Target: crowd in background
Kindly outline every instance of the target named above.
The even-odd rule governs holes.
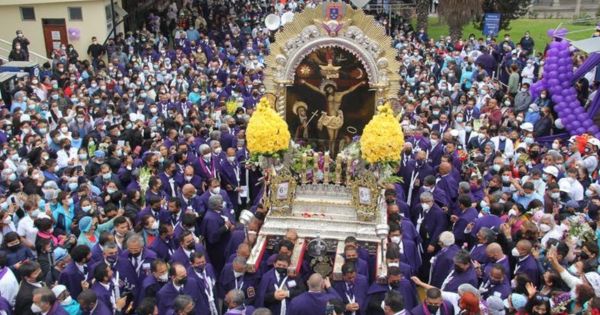
[[[398,174],[404,181],[385,189],[389,228],[386,279],[376,279],[374,257],[352,236],[346,237],[340,282],[313,273],[304,262],[300,274],[288,269],[298,235],[291,227],[282,240],[264,254],[257,272],[246,271],[247,260],[267,211],[262,203],[262,174],[245,166],[250,154],[245,145],[245,127],[264,91],[264,69],[273,34],[264,27],[265,15],[316,7],[316,1],[289,1],[285,4],[262,1],[176,2],[148,14],[144,26],[107,40],[94,38],[86,53],[76,52],[70,44],[56,49],[38,75],[18,79],[9,104],[1,100],[0,136],[2,168],[0,176],[0,314],[333,314],[597,314],[600,310],[599,242],[600,185],[598,181],[599,140],[586,134],[539,144],[538,138],[565,132],[557,119],[548,90],[534,97],[529,88],[543,76],[543,51],[536,51],[530,34],[503,34],[495,39],[470,35],[465,39],[432,38],[399,16],[373,13],[391,35],[401,69],[398,114],[406,139]],[[600,74],[591,72],[575,84],[579,100],[585,107],[597,93]],[[10,60],[27,60],[29,40],[18,30]],[[255,215],[245,230],[238,217],[241,209],[250,209]],[[575,67],[587,57],[582,53],[574,53]],[[234,111],[225,104],[237,102]]]

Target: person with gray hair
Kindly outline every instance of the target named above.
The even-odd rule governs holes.
[[[254,307],[249,305],[245,305],[245,296],[244,291],[240,290],[234,290],[229,291],[226,295],[224,301],[227,308],[227,312],[223,315],[246,314],[250,314],[254,311]]]
[[[338,300],[340,298],[338,294],[331,286],[331,284],[328,278],[323,278],[319,273],[313,273],[309,278],[307,282],[309,291],[299,295],[292,300],[289,306],[288,315],[319,314],[323,313],[329,300],[337,298]]]
[[[232,262],[225,265],[222,271],[219,279],[218,288],[219,298],[224,299],[226,293],[232,290],[240,290],[243,292],[251,292],[257,289],[258,285],[258,281],[253,274],[246,274],[247,262],[247,258],[239,255],[234,258]],[[245,305],[254,304],[254,295],[251,294],[245,298]]]
[[[482,265],[486,264],[489,260],[488,255],[487,257],[486,251],[487,245],[496,241],[497,233],[493,230],[487,227],[483,227],[477,232],[476,237],[477,243],[473,247],[470,252],[472,259],[476,261]]]
[[[179,295],[175,298],[173,306],[174,314],[192,314],[194,310],[195,304],[195,303],[191,296],[183,294],[184,295]]]
[[[32,303],[30,308],[33,313],[48,314],[59,314],[63,313],[66,314],[66,312],[59,303],[56,303],[56,297],[50,289],[46,287],[40,287],[33,290],[33,294]]]
[[[416,231],[419,231],[423,238],[422,243],[423,248],[426,252],[423,258],[424,266],[429,263],[430,259],[439,248],[438,246],[437,246],[440,234],[447,229],[447,220],[446,215],[440,207],[436,204],[432,192],[425,191],[420,194],[420,212],[417,219]]]
[[[234,213],[230,206],[224,209],[224,204],[230,204],[229,202],[225,202],[221,192],[213,193],[213,191],[209,191],[201,196],[202,203],[207,205],[208,209],[205,213],[200,228],[200,233],[206,237],[206,246],[208,255],[217,273],[221,272],[225,263],[225,254],[223,249],[226,247],[231,237],[231,232],[235,227],[235,220]],[[211,187],[220,182],[217,180],[210,180]]]
[[[439,288],[452,270],[454,265],[453,258],[461,250],[455,243],[455,238],[453,232],[445,231],[440,234],[438,245],[443,249],[436,254],[433,259],[430,270],[430,284]]]

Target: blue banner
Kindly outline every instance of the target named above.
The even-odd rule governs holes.
[[[484,21],[483,34],[487,36],[496,36],[498,33],[500,29],[500,25],[501,15],[500,13],[486,13],[485,16]]]

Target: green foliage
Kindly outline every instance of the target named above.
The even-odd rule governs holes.
[[[510,25],[511,21],[518,19],[527,13],[531,0],[483,0],[482,7],[483,14],[475,18],[474,23],[476,29],[483,30],[485,19],[485,13],[501,13],[500,29],[505,30],[511,30]]]

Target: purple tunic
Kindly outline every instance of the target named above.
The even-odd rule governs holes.
[[[359,315],[366,315],[366,302],[368,289],[369,287],[367,278],[361,275],[357,274],[353,284],[349,284],[344,281],[337,281],[332,284],[333,288],[337,291],[338,295],[343,299],[344,304],[349,304],[351,299],[361,307],[357,313]]]

